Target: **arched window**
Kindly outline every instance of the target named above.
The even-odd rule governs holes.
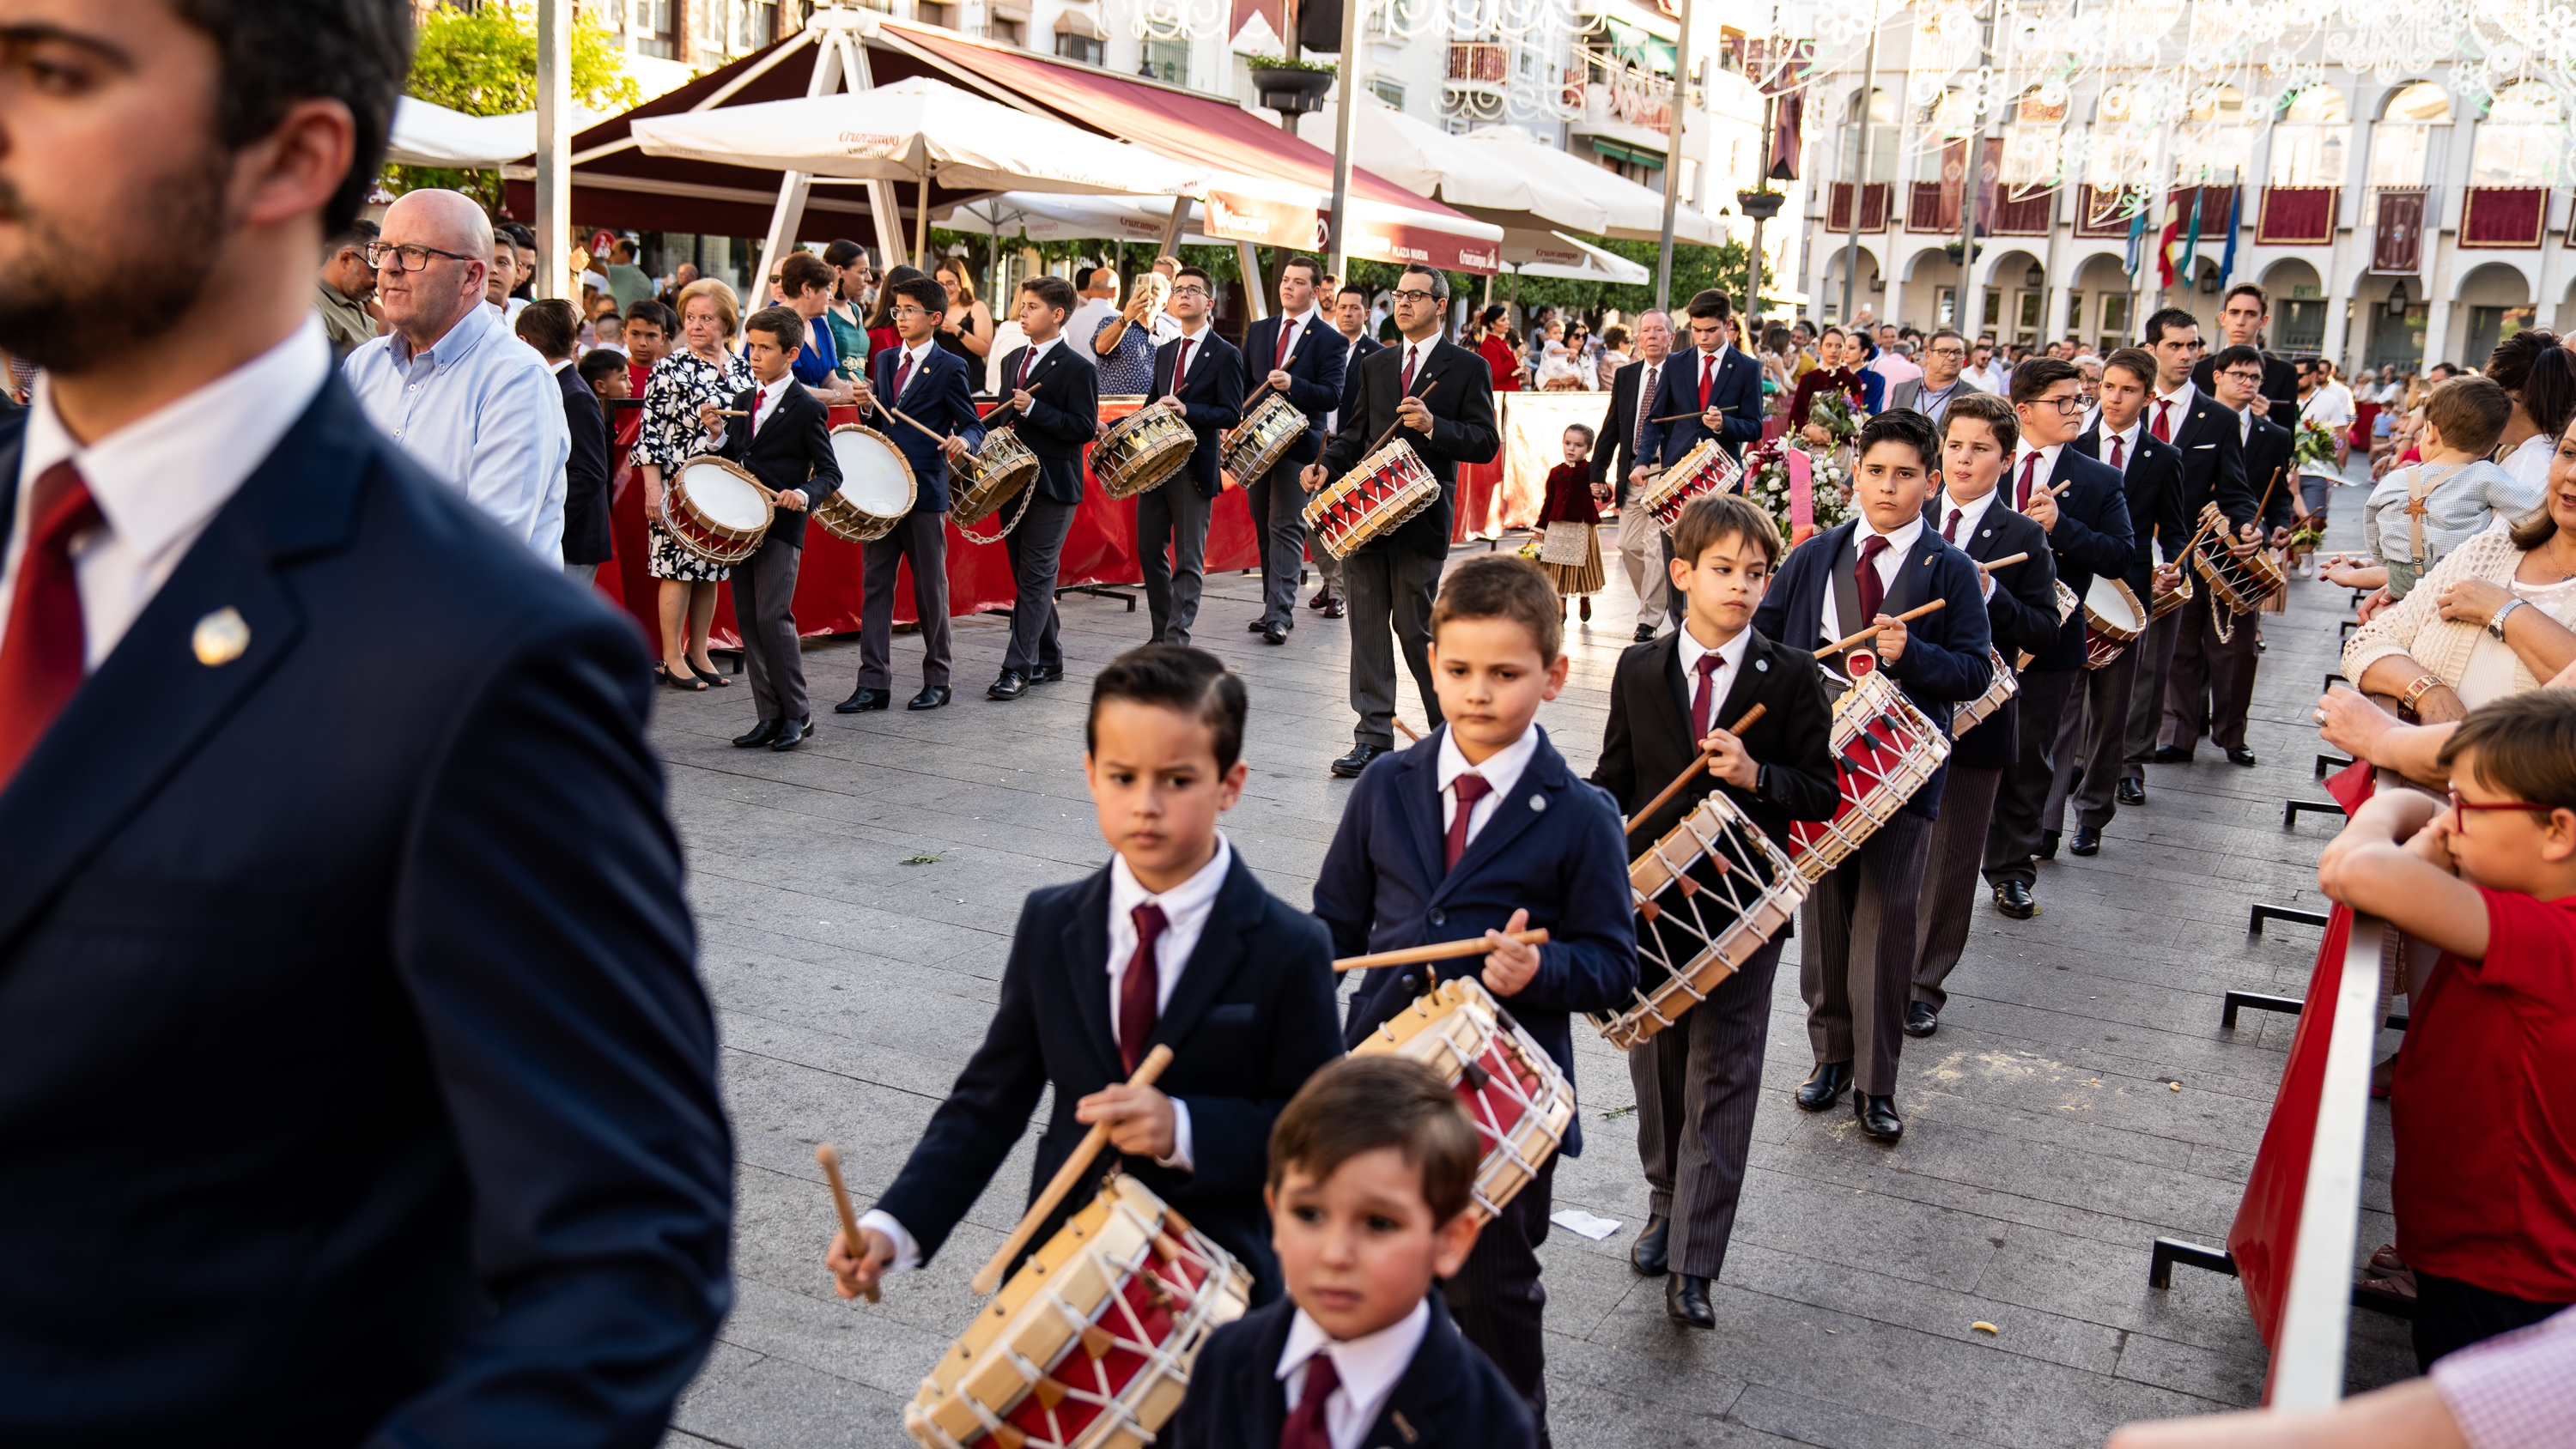
[[[2424,80],[2405,84],[2390,93],[2374,130],[2368,184],[2375,188],[2409,188],[2425,185],[2430,147],[2430,128],[2450,121],[2449,96],[2439,85]]]
[[[2272,130],[2267,177],[2269,184],[2280,186],[2340,186],[2346,183],[2351,127],[2346,99],[2339,89],[2320,84],[2297,92],[2283,109]]]
[[[2478,186],[2535,186],[2547,184],[2568,143],[2558,96],[2543,81],[2528,79],[2507,84],[2496,92],[2484,118],[2477,127],[2473,154],[2471,184]]]
[[[2187,185],[2225,182],[2242,168],[2251,150],[2252,128],[2246,122],[2245,96],[2237,87],[2224,83],[2197,89],[2187,97],[2183,123],[2175,132],[2173,152],[2176,182]]]
[[[1902,139],[1897,102],[1891,93],[1882,88],[1871,92],[1868,113],[1870,125],[1870,163],[1865,180],[1876,183],[1894,181]],[[1837,146],[1843,179],[1854,175],[1859,122],[1862,115],[1862,97],[1857,88],[1847,100],[1844,133]]]

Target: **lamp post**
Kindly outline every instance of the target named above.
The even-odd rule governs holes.
[[[1673,96],[1669,108],[1669,127],[1656,282],[1656,309],[1669,314],[1675,226],[1689,90],[1693,12],[1695,7],[1691,0],[1680,0],[1676,67]]]
[[[1866,49],[1865,76],[1860,98],[1860,114],[1855,139],[1855,160],[1852,204],[1846,250],[1846,282],[1841,320],[1848,327],[1857,316],[1857,275],[1858,241],[1866,196],[1869,134],[1874,104],[1879,22],[1875,0],[1871,0],[1870,31]]]

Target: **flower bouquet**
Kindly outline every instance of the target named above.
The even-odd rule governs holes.
[[[1837,447],[1849,442],[1859,432],[1860,422],[1857,406],[1849,396],[1839,391],[1828,389],[1816,392],[1809,401],[1809,422],[1827,432]]]
[[[1818,456],[1782,437],[1749,448],[1743,459],[1746,496],[1773,517],[1784,539],[1793,547],[1814,532],[1839,525],[1851,515],[1849,480],[1844,466],[1833,452]]]
[[[2301,421],[2294,443],[2294,467],[2303,472],[2312,464],[2321,464],[2327,472],[2333,472],[2336,453],[2336,432],[2324,423],[2310,419]]]

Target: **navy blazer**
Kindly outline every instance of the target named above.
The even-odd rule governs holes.
[[[1314,889],[1315,915],[1329,927],[1337,958],[1470,938],[1506,926],[1515,909],[1529,910],[1528,927],[1550,930],[1537,976],[1516,995],[1498,999],[1573,1081],[1571,1015],[1625,1008],[1638,979],[1621,816],[1607,792],[1576,777],[1541,729],[1538,746],[1514,790],[1470,842],[1455,871],[1447,871],[1437,759],[1445,725],[1406,750],[1372,762],[1351,792]],[[1482,972],[1484,957],[1472,956],[1416,967],[1371,969],[1351,999],[1343,1040],[1355,1046],[1422,992],[1426,968],[1442,979]],[[1565,1156],[1580,1155],[1582,1137],[1579,1111],[1564,1146]]]
[[[2254,520],[2260,483],[2249,481],[2237,414],[2219,405],[2210,393],[2196,388],[2185,418],[2172,432],[2170,443],[2183,458],[2183,514],[2196,525],[2203,506],[2215,502],[2233,529]],[[2150,394],[2142,417],[2152,426],[2157,400]]]
[[[1336,481],[1360,462],[1383,434],[1408,443],[1442,488],[1437,502],[1398,528],[1364,545],[1362,550],[1399,547],[1426,556],[1446,557],[1454,521],[1457,464],[1489,462],[1500,452],[1501,439],[1490,368],[1478,353],[1438,337],[1424,351],[1408,394],[1402,389],[1405,345],[1392,343],[1366,356],[1346,387],[1336,434],[1321,456],[1329,476]],[[1420,398],[1433,420],[1429,435],[1399,427],[1398,407],[1406,395]]]
[[[796,490],[806,495],[805,509],[777,506],[762,545],[802,548],[806,522],[816,504],[838,492],[843,478],[831,441],[828,408],[801,384],[791,380],[774,405],[774,416],[764,420],[754,435],[749,414],[757,404],[759,387],[745,390],[732,401],[733,409],[745,415],[728,419],[720,456],[749,470],[772,493]]]
[[[1289,402],[1307,415],[1308,428],[1284,453],[1274,472],[1287,468],[1289,478],[1319,456],[1326,418],[1338,408],[1343,394],[1349,339],[1341,338],[1328,313],[1318,307],[1294,343],[1287,369],[1291,379],[1287,392]],[[1283,319],[1272,315],[1251,323],[1242,353],[1247,391],[1258,388],[1273,369]],[[1237,479],[1247,487],[1257,479]]]
[[[1268,893],[1236,850],[1207,924],[1148,1042],[1175,1049],[1158,1088],[1189,1107],[1195,1170],[1187,1173],[1107,1151],[1027,1244],[1032,1252],[1096,1195],[1093,1183],[1111,1169],[1123,1170],[1176,1208],[1252,1271],[1256,1304],[1278,1295],[1279,1279],[1264,1202],[1269,1132],[1277,1114],[1316,1068],[1341,1055],[1329,945],[1316,923]],[[1110,872],[1106,866],[1079,881],[1031,892],[1020,915],[991,1026],[878,1206],[903,1224],[929,1260],[1005,1162],[1051,1083],[1052,1106],[1036,1148],[1030,1202],[1090,1130],[1073,1117],[1079,1099],[1127,1079],[1111,1018],[1108,971]]]
[[[1409,1449],[1532,1449],[1537,1434],[1526,1405],[1484,1353],[1466,1340],[1449,1312],[1444,1294],[1436,1289],[1427,1295],[1431,1318],[1423,1339],[1361,1444]],[[1205,1341],[1191,1371],[1189,1391],[1165,1432],[1171,1449],[1264,1449],[1279,1444],[1288,1414],[1284,1383],[1275,1372],[1295,1319],[1296,1305],[1283,1298],[1216,1329]]]
[[[2071,442],[2060,448],[2048,485],[2065,489],[2057,495],[2058,521],[2046,536],[2053,552],[2056,575],[2080,600],[2086,597],[2096,573],[2120,575],[2133,557],[2134,543],[2121,474]],[[2085,667],[2084,615],[2080,608],[2059,625],[2054,645],[2036,652],[2029,671],[2071,670]],[[2010,506],[2018,471],[2003,480],[2001,505]]]
[[[1078,505],[1084,496],[1084,452],[1099,434],[1097,370],[1084,351],[1061,339],[1032,367],[1027,387],[1032,396],[1031,408],[1004,421],[1041,462],[1036,486],[1041,497],[1057,504]],[[1001,374],[1005,403],[1016,389],[1021,360],[1028,349],[1024,346],[1005,357]]]
[[[1977,564],[2023,552],[2028,558],[1994,570],[1995,591],[1985,602],[1992,647],[2011,667],[2025,651],[2036,655],[2054,646],[2061,629],[2056,607],[2054,558],[2046,534],[2034,520],[2013,511],[1999,495],[1989,504],[1974,530],[1956,541],[1956,546]],[[1954,740],[1953,761],[1964,768],[2003,769],[2019,759],[2018,716],[2020,698],[2017,691],[2000,709]],[[1925,510],[1926,526],[1938,531],[1952,506],[1946,491],[1937,491]]]
[[[1204,499],[1215,499],[1222,491],[1220,433],[1239,423],[1247,389],[1242,354],[1210,325],[1191,344],[1200,350],[1192,357],[1177,396],[1196,443],[1183,468]],[[1174,396],[1171,380],[1182,339],[1175,338],[1156,346],[1151,398]]]
[[[599,398],[574,365],[557,370],[570,438],[562,553],[568,566],[607,562],[613,555],[610,527],[611,485],[606,417]]]
[[[376,432],[338,374],[225,505],[0,794],[0,1444],[141,1445],[214,1437],[281,1445],[435,1443],[653,1444],[732,1300],[728,1256],[733,1156],[676,840],[647,730],[649,662],[631,623],[545,566]],[[230,612],[247,628],[245,653],[201,664],[205,624]],[[0,433],[0,532],[12,514],[20,458],[14,423]]]
[[[1908,552],[1883,600],[1883,611],[1892,616],[1940,597],[1946,606],[1908,624],[1907,647],[1896,663],[1885,667],[1902,691],[1946,738],[1953,704],[1978,697],[1991,681],[1990,631],[1976,564],[1926,525]],[[1810,649],[1835,641],[1825,635],[1822,622],[1838,555],[1849,546],[1862,521],[1854,519],[1811,537],[1791,553],[1771,583],[1753,621],[1759,632],[1794,648],[1810,640]],[[1945,762],[1902,808],[1928,819],[1936,819],[1949,763]],[[1845,622],[1846,635],[1867,624]]]
[[[952,434],[965,440],[970,451],[981,446],[986,430],[974,405],[968,368],[956,354],[936,345],[930,347],[915,374],[907,379],[901,398],[894,397],[893,377],[906,349],[900,344],[872,355],[869,364],[872,394],[942,438]],[[950,507],[948,461],[941,445],[909,424],[880,412],[868,421],[897,447],[911,465],[916,483],[914,514],[947,512]]]
[[[2158,547],[2177,554],[2193,530],[2182,511],[2182,458],[2169,444],[2157,441],[2141,426],[2123,469],[2124,494],[2132,529],[2132,555],[2121,575],[2143,606],[2152,604],[2154,555]],[[2098,421],[2072,445],[2106,463],[2108,450]]]
[[[1746,444],[1759,441],[1763,434],[1761,368],[1757,361],[1729,345],[1720,353],[1707,404],[1725,414],[1721,430],[1712,432],[1700,415],[1699,390],[1700,352],[1696,347],[1679,350],[1667,357],[1637,451],[1654,468],[1670,467],[1701,441],[1716,437],[1727,456],[1739,459]],[[1670,423],[1654,419],[1685,414]]]
[[[2295,438],[2290,430],[2277,425],[2259,414],[2253,417],[2244,442],[2248,483],[2258,502],[2265,531],[2292,526],[2296,522],[2291,500],[2300,486],[2293,462]]]

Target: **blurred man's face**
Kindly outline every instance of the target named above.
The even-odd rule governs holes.
[[[1335,322],[1338,330],[1348,337],[1359,337],[1365,325],[1367,310],[1366,298],[1357,289],[1347,289],[1340,293],[1335,305]]]
[[[492,251],[492,260],[486,286],[487,299],[496,304],[502,304],[517,284],[517,251],[506,239],[496,239]]]

